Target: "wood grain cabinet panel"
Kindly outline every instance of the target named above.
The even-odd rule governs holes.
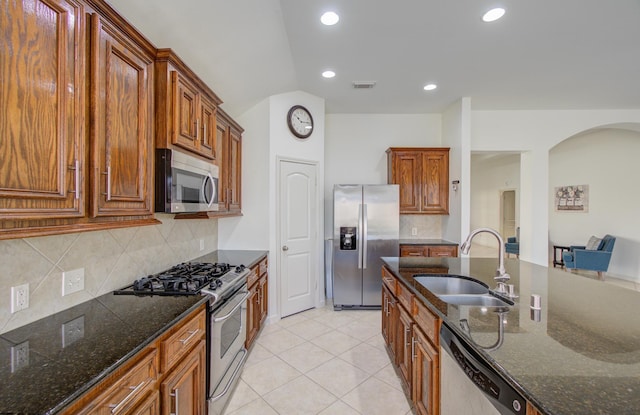
[[[0,14],[0,57],[0,210],[1,228],[16,228],[24,225],[10,221],[35,219],[84,217],[85,213],[85,178],[86,174],[84,117],[85,99],[85,21],[83,4],[72,0],[24,0],[4,2]]]
[[[249,289],[249,296],[247,300],[247,312],[246,316],[247,322],[247,329],[245,347],[249,349],[263,326],[268,313],[268,261],[266,257],[252,268],[247,280],[247,284]]]
[[[220,173],[218,194],[219,200],[219,213],[230,215],[237,215],[241,214],[241,179],[242,135],[243,129],[237,124],[223,111],[219,108],[217,122],[217,142],[216,142]]]
[[[91,102],[92,114],[92,179],[94,192],[92,200],[92,217],[105,216],[152,215],[151,193],[152,185],[152,159],[151,155],[153,143],[152,131],[153,107],[153,58],[129,39],[121,32],[97,14],[92,14],[92,44],[91,55],[92,61]]]
[[[399,208],[401,214],[448,214],[449,206],[449,194],[448,190],[449,172],[449,148],[389,148],[387,152],[388,168],[388,184],[399,184]]]
[[[205,404],[205,396],[206,348],[206,342],[203,338],[198,344],[178,365],[163,381],[160,388],[161,400],[161,414],[165,415],[178,414],[203,415],[206,413]]]
[[[403,257],[413,256],[424,257],[458,257],[458,250],[457,245],[400,245],[400,256]]]
[[[439,372],[439,351],[429,341],[417,326],[414,326],[413,337],[413,348],[415,355],[413,363],[413,394],[412,399],[415,405],[416,413],[422,415],[440,415],[439,404],[440,387]]]

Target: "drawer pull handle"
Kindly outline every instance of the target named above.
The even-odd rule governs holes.
[[[115,413],[119,412],[122,406],[130,400],[132,396],[133,396],[145,385],[146,381],[142,381],[139,385],[135,386],[129,386],[129,389],[131,389],[131,392],[126,396],[117,404],[113,405],[109,405],[112,414]]]
[[[189,331],[189,336],[185,339],[178,340],[184,345],[190,341],[200,330],[198,329],[194,329],[196,330]]]
[[[412,338],[411,343],[411,358],[412,362],[416,360],[414,359],[418,356],[415,353],[415,347],[416,339],[414,338]]]

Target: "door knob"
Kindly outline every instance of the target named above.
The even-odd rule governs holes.
[[[289,247],[288,249],[288,245],[287,247],[286,245],[282,247],[283,252],[284,251],[288,251]]]

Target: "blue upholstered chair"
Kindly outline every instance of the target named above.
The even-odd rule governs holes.
[[[516,230],[516,236],[514,237],[509,237],[507,238],[507,242],[505,244],[505,253],[510,254],[515,254],[518,259],[519,257],[519,232],[520,228],[518,227]]]
[[[602,277],[602,272],[607,272],[616,238],[608,234],[595,246],[570,246],[570,251],[563,253],[563,261],[567,269],[579,269],[596,271],[601,279]]]

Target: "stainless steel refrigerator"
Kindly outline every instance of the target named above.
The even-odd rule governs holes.
[[[339,310],[346,308],[381,308],[381,271],[382,265],[381,256],[399,256],[399,185],[334,185],[334,196],[333,261],[332,260],[333,299],[334,309]]]

